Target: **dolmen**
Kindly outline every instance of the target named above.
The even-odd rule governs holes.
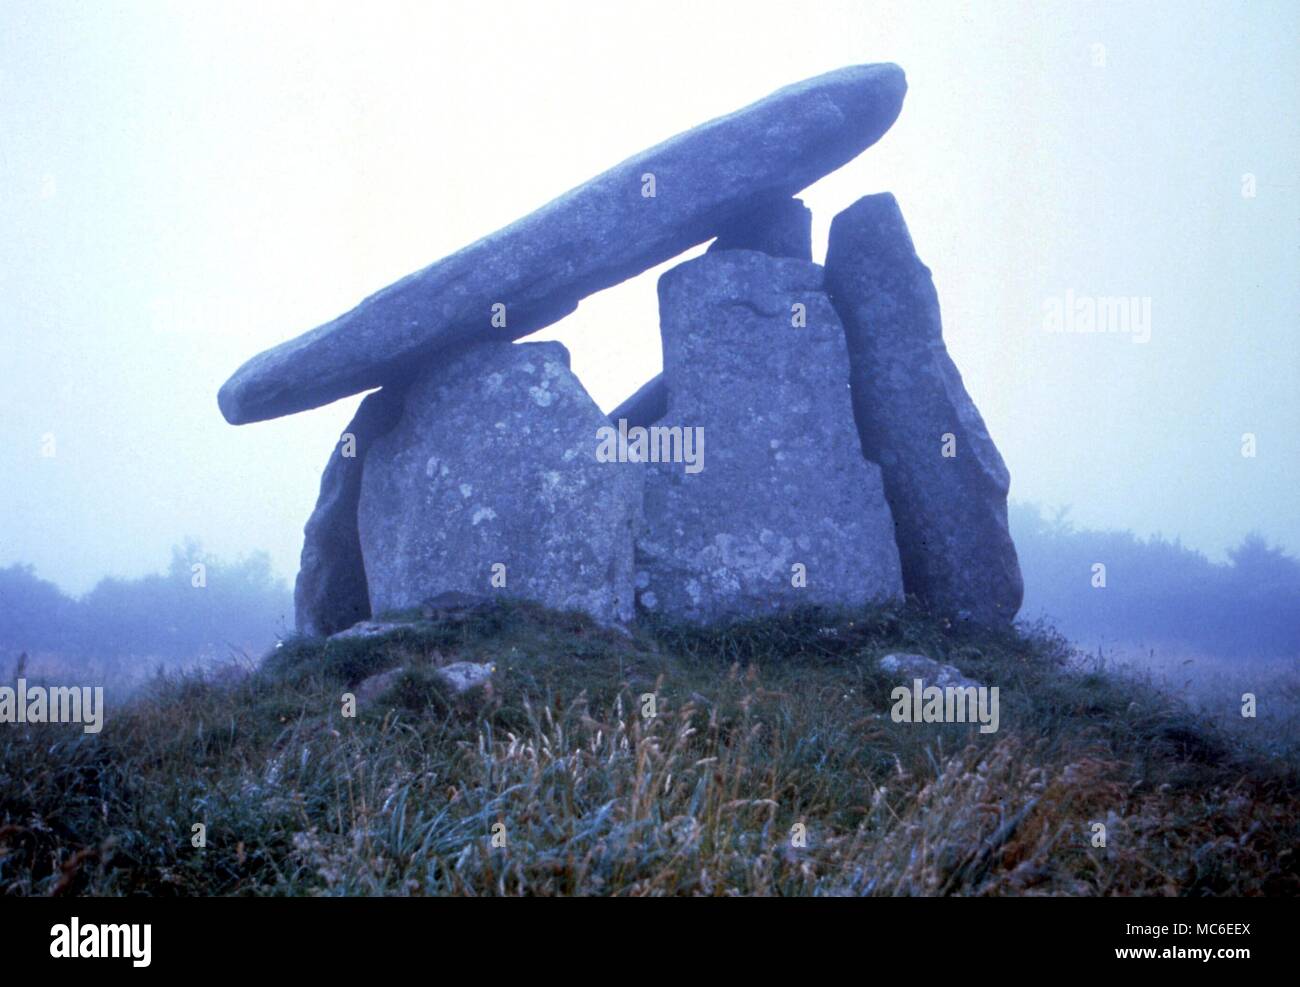
[[[910,597],[937,614],[993,627],[1013,621],[1023,595],[1018,562],[1007,528],[1008,473],[943,344],[937,295],[892,195],[867,195],[833,219],[825,266],[812,262],[811,213],[796,194],[877,142],[899,116],[907,84],[897,65],[848,67],[798,83],[632,157],[510,225],[382,290],[342,316],[247,361],[219,391],[219,408],[232,425],[267,420],[368,391],[325,466],[316,507],[308,521],[294,599],[298,631],[321,637],[449,593],[522,597],[619,627],[645,615],[696,623],[759,616],[809,604],[852,607]],[[606,417],[590,398],[559,343],[514,342],[572,313],[579,301],[711,240],[708,251],[663,273],[658,284],[663,370]]]

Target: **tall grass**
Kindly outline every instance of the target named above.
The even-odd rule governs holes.
[[[1300,789],[1294,765],[1262,756],[1153,686],[1081,664],[1059,637],[1041,628],[995,635],[961,631],[900,608],[846,614],[815,610],[708,630],[658,625],[627,639],[576,617],[511,603],[457,621],[413,621],[382,638],[348,641],[291,640],[252,673],[160,677],[91,736],[74,727],[0,725],[0,887],[8,894],[886,895],[1087,894],[1296,894],[1300,887],[1294,848],[1300,835]],[[986,736],[969,724],[895,724],[889,716],[891,681],[876,670],[876,658],[901,649],[924,651],[1001,690],[1001,730]],[[430,672],[435,665],[458,660],[493,660],[498,668],[491,692],[455,700]],[[344,718],[341,697],[367,675],[398,666],[405,668],[385,697]],[[193,847],[194,824],[206,826],[206,847]],[[1106,826],[1106,846],[1093,845],[1097,823]]]

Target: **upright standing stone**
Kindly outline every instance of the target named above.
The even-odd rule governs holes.
[[[557,610],[582,609],[603,622],[625,621],[633,617],[633,539],[640,512],[645,467],[635,463],[602,463],[596,457],[601,431],[610,424],[569,369],[567,351],[558,343],[513,344],[494,341],[470,348],[445,364],[428,367],[412,383],[399,424],[376,443],[366,462],[358,514],[372,612],[407,609],[447,591],[529,598]]]
[[[228,422],[239,424],[295,413],[400,378],[413,361],[425,361],[442,349],[488,338],[521,338],[572,312],[581,298],[636,275],[708,239],[758,205],[793,194],[847,162],[877,141],[897,119],[907,87],[903,71],[894,64],[845,67],[786,87],[749,106],[696,127],[624,161],[514,223],[385,288],[335,320],[254,357],[237,370],[218,392],[219,405]]]
[[[784,198],[760,206],[738,218],[722,230],[707,252],[711,253],[738,249],[753,250],[775,257],[786,257],[812,262],[811,235],[812,212],[800,199]],[[611,421],[625,420],[629,427],[647,426],[660,420],[667,412],[668,400],[666,383],[662,372],[646,383],[609,414]]]
[[[709,252],[737,249],[755,250],[776,257],[787,257],[812,262],[811,230],[812,212],[800,199],[785,198],[764,204],[737,218],[720,232],[717,238],[709,248]]]
[[[387,388],[366,396],[333,451],[322,476],[317,504],[305,527],[300,566],[294,591],[296,631],[307,636],[329,636],[372,616],[357,526],[357,508],[365,459],[374,441],[395,426],[402,411],[401,391]]]
[[[668,404],[667,389],[662,372],[650,380],[630,396],[609,414],[609,419],[616,424],[621,420],[626,421],[629,427],[647,426],[661,419],[667,411]]]
[[[658,282],[669,411],[654,429],[676,429],[683,450],[693,451],[695,462],[651,462],[647,478],[645,527],[638,543],[638,600],[645,609],[695,621],[764,614],[802,604],[853,605],[901,595],[899,561],[877,466],[864,460],[852,419],[844,331],[824,292],[821,267],[806,261],[773,258],[751,250],[709,253],[671,269]],[[657,452],[671,447],[672,433],[660,431],[649,443]]]
[[[929,269],[917,258],[906,224],[892,194],[866,196],[833,219],[826,264],[827,288],[845,326],[852,365],[853,397],[865,455],[880,464],[897,532],[905,589],[934,610],[991,625],[1012,621],[1022,601],[1023,589],[1017,556],[1007,525],[1008,472],[943,343],[939,304]]]

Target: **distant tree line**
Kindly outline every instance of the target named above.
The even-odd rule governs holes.
[[[273,575],[268,555],[260,552],[230,564],[207,555],[193,542],[174,549],[167,572],[133,579],[104,578],[87,594],[77,599],[64,594],[56,585],[38,577],[31,565],[14,564],[0,571],[0,675],[8,677],[8,664],[24,651],[33,657],[51,655],[110,664],[190,665],[244,655],[257,658],[292,628],[292,596],[284,582]]]
[[[1034,504],[1013,503],[1009,515],[1026,585],[1022,618],[1044,618],[1083,647],[1111,644],[1179,645],[1227,657],[1300,656],[1300,561],[1256,534],[1247,535],[1223,563],[1214,563],[1201,553],[1159,536],[1143,539],[1127,531],[1077,529],[1061,510],[1050,514]],[[0,569],[0,677],[7,677],[18,654],[49,655],[114,664],[186,666],[245,654],[256,659],[292,630],[292,595],[285,583],[276,577],[264,552],[228,564],[203,553],[195,543],[175,548],[167,572],[133,579],[105,578],[82,598],[71,597],[21,563]]]
[[[1033,619],[1042,616],[1079,644],[1088,648],[1107,643],[1181,645],[1224,657],[1300,657],[1300,561],[1255,533],[1247,534],[1225,563],[1212,562],[1203,554],[1162,537],[1140,538],[1129,531],[1076,529],[1062,510],[1049,514],[1034,504],[1011,504],[1011,528],[1021,562],[1026,589],[1022,616]]]

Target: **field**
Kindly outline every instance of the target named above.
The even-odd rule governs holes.
[[[952,628],[903,608],[850,613],[814,610],[708,630],[658,624],[625,636],[576,617],[509,602],[457,619],[408,620],[384,637],[346,641],[288,640],[258,665],[159,676],[109,709],[103,732],[90,736],[74,725],[0,725],[0,890],[9,895],[742,895],[1295,895],[1300,893],[1300,788],[1294,718],[1229,716],[1220,702],[1163,689],[1151,671],[1134,674],[1077,654],[1047,628],[993,634]],[[1001,691],[1000,730],[984,735],[972,724],[896,724],[890,717],[892,681],[875,663],[892,651],[923,652]],[[492,689],[460,700],[449,695],[430,669],[458,660],[495,662]],[[370,674],[405,667],[387,693],[342,716],[343,696]],[[1296,686],[1278,669],[1272,696]]]

